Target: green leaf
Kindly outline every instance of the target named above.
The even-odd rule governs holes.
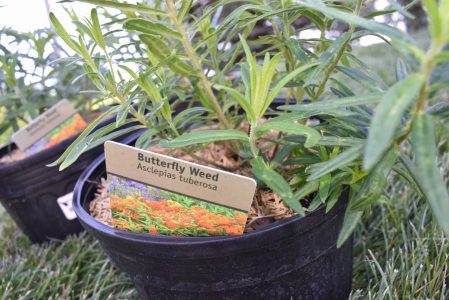
[[[297,135],[303,135],[307,137],[306,141],[304,145],[306,147],[311,147],[315,145],[319,141],[321,137],[320,133],[316,130],[303,124],[286,121],[279,121],[272,119],[274,120],[269,120],[263,124],[255,127],[256,136],[259,136],[265,132],[271,130],[275,130]]]
[[[318,111],[316,112],[334,110],[340,108],[344,108],[352,106],[371,104],[378,103],[382,97],[383,93],[372,93],[370,94],[341,98],[318,101],[308,104],[284,105],[276,108],[281,110],[298,111]]]
[[[119,109],[117,113],[116,120],[116,126],[117,128],[123,125],[125,122],[133,100],[133,98],[131,98],[119,106]]]
[[[187,119],[190,119],[190,116],[195,115],[200,115],[205,113],[209,113],[213,112],[212,110],[202,107],[193,107],[182,111],[178,114],[176,116],[173,120],[173,123],[176,127],[178,124],[185,123],[186,118]]]
[[[145,43],[148,47],[150,52],[160,61],[166,61],[167,66],[173,71],[179,74],[187,77],[195,74],[193,67],[179,59],[179,58],[175,56],[171,56],[172,51],[166,43],[157,37],[152,35],[142,34],[138,36],[144,44]]]
[[[442,25],[439,12],[438,9],[437,2],[434,0],[422,0],[421,2],[424,9],[425,9],[428,16],[429,22],[429,28],[430,34],[432,38],[437,40],[440,38],[442,30]]]
[[[164,37],[168,37],[177,39],[181,39],[181,34],[175,30],[162,24],[143,19],[132,19],[124,22],[124,28],[129,30],[133,30],[148,34],[157,35]]]
[[[232,88],[222,85],[218,84],[214,84],[214,88],[218,90],[223,90],[233,97],[239,104],[246,113],[247,114],[247,118],[250,123],[254,123],[256,121],[255,116],[255,114],[251,105],[247,100],[244,95],[243,95],[238,91]]]
[[[140,148],[138,149],[148,150],[150,146],[152,139],[153,136],[164,129],[163,127],[159,128],[150,128],[144,131],[135,142],[135,147]]]
[[[281,90],[288,83],[296,77],[308,70],[315,67],[319,65],[319,63],[310,63],[312,64],[305,65],[298,68],[294,70],[289,73],[278,82],[277,83],[271,90],[267,98],[268,106],[279,93]]]
[[[355,160],[359,158],[362,154],[363,148],[363,144],[359,144],[351,147],[339,154],[333,158],[327,161],[310,166],[308,171],[311,173],[307,180],[312,181],[332,172],[333,171],[346,166]]]
[[[49,17],[54,27],[58,34],[71,49],[78,53],[80,52],[80,45],[74,40],[73,40],[65,29],[53,13],[49,13]]]
[[[91,11],[92,29],[92,33],[94,37],[96,43],[104,50],[106,49],[106,45],[101,29],[101,25],[100,25],[96,9],[92,9]]]
[[[446,118],[449,117],[449,103],[445,102],[439,102],[441,103],[436,103],[436,104],[430,107],[426,110],[426,113],[432,115],[437,116],[442,118]]]
[[[408,72],[406,66],[404,62],[401,58],[398,58],[396,64],[396,80],[399,81],[404,79],[408,76]]]
[[[300,62],[304,64],[308,63],[308,55],[306,51],[301,47],[301,43],[297,40],[291,38],[284,41],[284,42],[288,49],[290,49],[290,50]]]
[[[320,0],[295,0],[293,1],[302,5],[316,10],[324,14],[328,17],[338,19],[346,22],[352,24],[359,26],[377,33],[380,33],[388,36],[394,38],[404,41],[409,42],[414,41],[411,37],[404,32],[396,28],[375,22],[371,21],[359,16],[355,15],[351,13],[345,12],[339,9],[327,6]]]
[[[183,0],[180,9],[178,10],[178,14],[177,16],[178,20],[182,21],[189,12],[192,6],[193,2],[193,0]]]
[[[79,143],[73,148],[61,164],[60,167],[60,171],[68,167],[74,163],[83,153],[103,143],[108,139],[110,135],[107,135],[116,129],[115,123],[112,123],[100,128],[91,134],[86,137]],[[133,131],[143,127],[143,125],[137,125],[130,131]],[[134,121],[132,120],[126,120],[124,124],[128,124]],[[124,134],[123,132],[119,135]],[[112,137],[114,138],[114,134]]]
[[[417,193],[421,195],[423,194],[422,189],[422,185],[420,184],[417,172],[416,167],[414,164],[405,154],[401,153],[399,156],[399,163],[394,166],[393,170],[399,175],[406,179]]]
[[[305,183],[302,187],[295,192],[294,197],[296,199],[301,200],[305,198],[307,196],[318,190],[319,186],[319,181],[317,180],[315,181],[313,181]]]
[[[366,74],[366,73],[359,70],[355,68],[343,66],[337,66],[336,69],[362,85],[372,92],[382,92],[388,88],[383,82]]]
[[[379,199],[384,192],[384,190],[387,184],[387,178],[395,163],[397,155],[395,150],[390,150],[383,158],[369,173],[363,180],[363,182],[359,190],[352,200],[350,206],[353,210],[357,209],[361,209],[379,200]]]
[[[327,174],[327,175],[321,177],[319,183],[320,184],[318,194],[321,203],[325,203],[329,195],[330,186],[332,178],[331,174]]]
[[[343,189],[342,185],[339,185],[332,191],[326,206],[326,213],[327,213],[334,207],[337,202],[338,201]]]
[[[142,125],[135,125],[133,126],[128,127],[118,130],[114,131],[108,134],[96,139],[88,145],[87,149],[84,151],[89,151],[89,150],[101,145],[102,145],[107,141],[112,140],[131,132],[144,128],[144,126]]]
[[[89,124],[73,143],[67,148],[64,152],[56,161],[52,163],[47,165],[47,167],[53,167],[62,163],[66,158],[75,148],[78,149],[82,147],[77,147],[77,145],[83,143],[86,137],[104,120],[111,115],[116,112],[117,108],[116,106],[110,108],[99,116],[99,117]],[[63,170],[62,165],[59,169],[59,170]]]
[[[304,210],[298,198],[295,198],[290,186],[286,180],[278,173],[272,169],[264,162],[262,158],[259,157],[252,160],[251,163],[253,171],[256,177],[263,182],[272,190],[279,195],[290,208],[294,210],[298,213],[303,216],[305,215]]]
[[[373,117],[370,127],[368,139],[365,150],[364,157],[364,168],[369,169],[379,160],[387,148],[391,146],[396,130],[400,124],[402,116],[413,102],[420,91],[424,81],[422,74],[415,74],[409,76],[403,80],[398,82],[389,89],[382,98]]]
[[[438,156],[432,120],[430,116],[423,114],[418,114],[414,121],[412,131],[412,148],[414,152],[417,169],[417,175],[422,186],[423,192],[431,207],[436,220],[448,237],[449,235],[449,195],[447,186],[440,173],[436,160]]]
[[[191,145],[202,143],[208,143],[220,141],[231,140],[237,140],[248,141],[248,136],[244,132],[236,130],[228,129],[230,130],[212,130],[196,132],[189,133],[185,134],[170,141],[164,140],[160,142],[161,147],[168,148],[179,148]]]
[[[340,248],[350,237],[352,233],[356,227],[360,222],[363,212],[361,211],[354,211],[347,209],[341,230],[340,231],[337,242],[337,248]]]

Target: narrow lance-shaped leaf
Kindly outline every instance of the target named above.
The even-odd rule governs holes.
[[[388,86],[381,80],[380,80],[374,76],[361,71],[355,68],[343,66],[337,66],[336,69],[352,79],[359,83],[372,92],[382,92],[388,88]]]
[[[53,13],[50,13],[49,17],[58,34],[64,41],[73,50],[78,53],[80,52],[79,46],[75,40],[73,40]]]
[[[211,130],[205,131],[195,132],[184,134],[170,141],[164,140],[160,142],[160,145],[165,148],[178,148],[201,143],[207,143],[219,141],[232,140],[237,140],[248,141],[248,137],[243,131],[234,130],[228,129],[230,130]]]
[[[292,80],[296,77],[305,72],[317,66],[319,64],[317,63],[310,63],[312,64],[305,65],[298,68],[294,70],[281,79],[271,90],[267,98],[268,100],[265,105],[265,106],[263,111],[264,113],[271,103],[277,96],[282,89],[283,88]]]
[[[195,74],[193,67],[179,59],[178,57],[170,57],[172,52],[168,45],[163,41],[155,36],[146,34],[142,34],[138,36],[144,44],[145,43],[148,47],[150,52],[160,61],[164,61],[168,59],[166,63],[169,68],[173,71],[181,75],[186,76],[191,76]]]
[[[251,163],[253,171],[256,177],[263,182],[272,190],[276,193],[284,200],[287,205],[301,215],[305,215],[304,210],[299,200],[302,200],[295,197],[287,181],[278,173],[272,169],[264,162],[262,158],[259,157],[252,160]]]
[[[385,151],[391,144],[395,135],[395,131],[401,123],[401,118],[408,108],[414,101],[422,86],[424,81],[423,76],[419,74],[414,74],[399,82],[392,86],[382,98],[382,99],[371,122],[367,144],[365,148],[364,159],[364,168],[368,169],[374,165],[380,158]]]
[[[387,179],[389,174],[393,167],[397,156],[396,151],[392,148],[385,156],[370,172],[368,176],[364,178],[362,185],[359,190],[351,201],[351,209],[361,209],[374,202],[378,201],[382,194],[387,183]]]
[[[430,116],[423,114],[418,114],[415,119],[412,130],[412,147],[414,152],[417,169],[417,174],[422,190],[430,205],[437,222],[449,237],[449,196],[448,189],[441,175],[436,161],[437,155],[435,136],[432,120]]]
[[[331,178],[332,180],[331,174],[326,174],[326,175],[321,177],[319,185],[320,183],[318,194],[321,203],[325,203],[326,199],[328,198],[330,186],[331,184]]]
[[[189,12],[192,6],[193,2],[193,0],[183,0],[182,3],[182,4],[178,12],[177,18],[178,18],[181,22],[184,18]]]
[[[351,235],[355,228],[360,222],[363,212],[358,210],[353,210],[347,209],[344,220],[343,225],[340,231],[337,242],[337,248],[340,248],[348,239]]]
[[[245,112],[247,114],[247,118],[250,123],[254,123],[256,121],[252,106],[251,105],[243,95],[238,91],[232,88],[218,84],[214,84],[214,88],[218,90],[222,90],[226,92],[234,98],[239,104]]]
[[[164,37],[168,37],[177,39],[181,39],[181,35],[175,30],[165,25],[147,20],[143,19],[132,19],[124,22],[124,27],[129,30],[133,30],[148,34],[157,35]]]
[[[78,144],[82,143],[85,138],[104,120],[111,115],[117,111],[117,107],[115,106],[110,108],[99,116],[99,117],[89,124],[84,130],[78,137],[55,162],[51,163],[46,166],[51,167],[61,164],[65,159],[72,151]],[[62,170],[61,167],[60,170]]]
[[[330,111],[340,108],[344,108],[354,106],[378,103],[382,97],[383,93],[372,93],[370,94],[333,99],[329,99],[324,101],[318,101],[308,104],[286,105],[279,106],[278,109],[282,110],[297,111]]]
[[[405,63],[401,58],[398,58],[396,64],[396,80],[399,81],[404,79],[407,77],[408,73]]]
[[[371,30],[378,33],[384,34],[390,37],[409,42],[413,39],[408,35],[400,30],[396,28],[386,25],[371,21],[359,16],[352,14],[353,13],[344,12],[336,8],[330,7],[325,5],[322,0],[294,0],[294,2],[316,10],[321,12],[327,16],[331,18],[335,18],[346,22],[352,24]]]
[[[440,16],[436,0],[422,0],[421,2],[423,7],[424,7],[428,16],[429,22],[429,27],[430,35],[435,39],[439,39],[441,34],[442,26],[443,25],[441,22]]]
[[[312,174],[308,177],[308,181],[312,181],[332,172],[333,171],[348,165],[349,164],[360,157],[362,154],[363,148],[363,144],[359,144],[351,147],[341,153],[328,161],[316,164],[311,166],[308,171]]]
[[[91,11],[92,27],[92,32],[94,36],[95,40],[100,47],[104,50],[106,49],[106,44],[102,33],[101,28],[98,17],[96,9],[92,9]]]
[[[315,145],[319,141],[321,137],[320,133],[316,130],[303,124],[286,121],[274,121],[272,122],[268,121],[263,124],[259,126],[255,127],[256,135],[260,136],[263,133],[269,130],[275,130],[298,135],[304,135],[307,137],[306,141],[304,145],[306,147],[311,147]]]

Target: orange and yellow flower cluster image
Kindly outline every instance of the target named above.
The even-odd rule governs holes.
[[[140,184],[108,173],[108,185],[112,216],[112,225],[117,229],[144,233],[177,236],[208,236],[237,235],[242,234],[246,223],[247,215],[239,211],[229,208],[195,199],[182,195]]]

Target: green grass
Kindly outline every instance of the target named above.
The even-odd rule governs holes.
[[[126,275],[114,268],[96,241],[85,233],[75,237],[71,237],[63,242],[54,241],[44,246],[31,245],[25,237],[1,207],[0,212],[0,299],[112,299],[138,299],[137,295]]]
[[[375,207],[370,215],[365,217],[355,233],[353,291],[350,299],[449,299],[449,292],[446,286],[448,279],[448,263],[449,241],[433,223],[429,207],[413,192],[409,190],[402,181],[390,184],[389,191],[392,201],[381,206]],[[97,242],[85,234],[78,237],[72,237],[63,242],[54,241],[44,246],[31,245],[5,212],[1,208],[0,217],[0,294],[6,299],[133,299],[138,297],[128,278],[113,267]]]

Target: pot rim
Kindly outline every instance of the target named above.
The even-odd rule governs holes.
[[[332,218],[332,211],[341,211],[342,207],[337,208],[338,204],[329,212],[325,213],[325,206],[323,205],[314,211],[309,213],[304,218],[297,215],[291,217],[283,220],[274,222],[261,228],[245,234],[233,236],[194,237],[177,237],[161,235],[153,235],[128,231],[120,230],[106,225],[97,220],[86,211],[81,203],[82,194],[85,184],[89,179],[94,171],[104,162],[105,158],[104,153],[90,164],[88,168],[83,172],[78,180],[74,190],[73,199],[73,208],[82,224],[106,236],[120,238],[127,241],[148,244],[155,244],[164,245],[201,244],[219,242],[232,242],[250,238],[257,238],[270,232],[275,231],[284,226],[296,222],[306,222],[314,216],[318,214],[325,214]],[[321,218],[321,220],[314,225],[316,225],[326,222],[328,218]]]

